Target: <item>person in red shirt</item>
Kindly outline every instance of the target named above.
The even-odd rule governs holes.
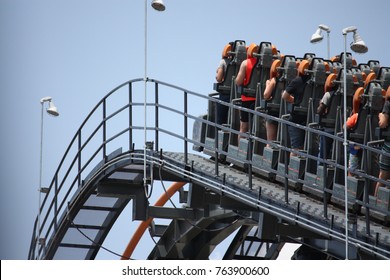
[[[252,55],[258,51],[258,45],[252,43],[247,50],[247,59],[241,63],[239,71],[235,80],[237,86],[246,86],[249,84],[252,71],[255,66],[257,62],[257,58]],[[244,111],[240,111],[240,133],[244,133],[248,132],[249,128],[249,113]],[[241,96],[242,103],[242,107],[254,110],[256,98],[251,96],[247,96],[243,94]],[[239,139],[243,136],[239,135]]]

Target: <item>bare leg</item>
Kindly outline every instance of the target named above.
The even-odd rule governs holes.
[[[271,141],[275,141],[277,137],[277,125],[268,121],[266,122],[266,126],[267,140],[271,142]],[[267,144],[267,148],[268,147],[271,145]]]
[[[241,120],[240,125],[240,131],[241,133],[245,133],[248,132],[249,127],[248,122],[242,122]],[[244,136],[238,135],[238,140],[239,142],[240,138],[245,138]]]
[[[292,156],[297,156],[299,155],[293,152],[289,155]],[[298,150],[296,151],[301,150],[304,148],[302,147],[298,148],[292,149],[294,150]]]
[[[379,179],[387,180],[389,178],[390,172],[390,171],[380,170],[379,175]],[[382,183],[378,182],[377,182],[375,190],[374,195],[377,196],[379,187],[382,187],[383,185]]]

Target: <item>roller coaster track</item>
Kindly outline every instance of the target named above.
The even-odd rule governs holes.
[[[348,238],[345,233],[345,212],[339,208],[295,191],[287,186],[224,164],[196,152],[188,152],[191,145],[203,145],[190,137],[189,128],[195,122],[201,121],[207,125],[215,125],[200,117],[199,106],[205,108],[211,97],[155,80],[135,79],[122,84],[107,94],[93,109],[81,125],[68,147],[44,196],[34,227],[28,259],[95,259],[105,239],[125,207],[132,201],[133,220],[144,221],[154,238],[159,238],[147,259],[208,259],[215,247],[228,237],[234,234],[223,259],[276,259],[285,242],[302,243],[314,259],[317,254],[329,259],[390,259],[390,228],[361,215],[355,215],[349,219]],[[184,186],[177,191],[180,197],[181,207],[171,207],[149,203],[152,182],[180,182]],[[146,128],[149,141],[145,149],[136,147],[136,143],[144,143],[143,119],[137,118],[143,111],[143,86],[147,86],[150,94],[146,104],[150,118]],[[132,248],[127,247],[122,255],[121,259],[131,259]],[[157,225],[152,218],[162,218],[171,222],[167,225]],[[144,186],[144,166],[146,165],[150,183]],[[344,248],[348,243],[348,257]],[[216,148],[215,153],[224,153]],[[137,246],[133,241],[129,246]]]

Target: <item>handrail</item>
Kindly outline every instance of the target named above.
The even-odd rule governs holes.
[[[50,214],[54,216],[47,229],[44,239],[48,239],[49,235],[57,223],[57,219],[68,198],[69,198],[72,190],[75,184],[80,177],[81,173],[97,154],[100,150],[104,148],[105,143],[99,146],[99,147],[88,161],[86,165],[82,168],[80,165],[82,152],[101,127],[106,123],[105,118],[98,124],[92,133],[82,145],[81,142],[81,132],[91,118],[104,103],[110,97],[120,89],[128,85],[130,88],[133,83],[143,81],[143,78],[137,78],[123,83],[112,90],[102,98],[86,117],[75,134],[67,148],[61,160],[41,205],[39,211],[44,218],[39,229],[37,229],[38,217],[35,220],[33,234],[29,254],[29,259],[39,258],[40,250],[37,250],[37,257],[35,254],[35,249],[38,245],[38,238],[41,238],[40,234],[48,219]],[[65,194],[63,199],[53,213],[49,212],[53,209],[53,205],[57,205],[58,201],[57,200],[65,182],[77,161],[79,161],[77,176],[70,185],[68,190]],[[65,172],[63,178],[59,179],[58,176],[63,167],[65,162],[69,157],[70,152],[74,145],[78,145],[77,151],[74,157],[70,159],[71,163]],[[55,185],[55,188],[52,202],[47,202],[53,190]],[[46,203],[49,203],[47,213],[43,212]],[[106,154],[104,154],[102,158],[104,161]],[[58,179],[61,183],[57,186]]]
[[[35,220],[30,248],[28,256],[29,259],[39,259],[44,257],[44,241],[48,240],[56,231],[61,218],[67,210],[67,206],[73,196],[83,184],[88,175],[98,163],[105,163],[109,155],[112,151],[108,146],[116,141],[122,146],[127,147],[129,151],[133,149],[135,133],[139,132],[138,138],[142,136],[141,130],[145,129],[149,132],[154,133],[155,141],[155,150],[159,151],[160,133],[164,133],[164,137],[171,137],[183,141],[183,148],[186,164],[188,156],[188,145],[203,145],[189,136],[188,127],[191,121],[198,121],[204,124],[227,130],[231,133],[240,134],[239,132],[200,118],[198,113],[190,113],[187,105],[189,97],[196,98],[202,102],[211,102],[220,103],[235,109],[243,110],[266,119],[271,119],[281,124],[294,126],[304,129],[310,133],[329,136],[335,141],[344,142],[341,137],[328,134],[314,128],[297,125],[286,120],[273,117],[261,112],[243,108],[237,105],[223,102],[211,96],[190,91],[183,88],[153,79],[148,79],[147,82],[154,84],[155,101],[146,103],[148,108],[155,107],[154,124],[146,127],[135,124],[137,114],[136,109],[143,106],[141,90],[135,92],[133,87],[144,85],[144,78],[138,78],[123,83],[112,90],[102,98],[86,117],[75,134],[61,159],[46,193],[39,210],[41,217],[40,229],[38,227],[38,216]],[[167,105],[161,101],[164,94],[160,87],[163,86],[171,92],[178,91],[183,98],[182,111],[171,104]],[[175,132],[162,126],[164,113],[182,117],[182,123],[175,125],[182,128],[182,132]],[[325,163],[329,166],[341,169],[345,168],[334,162],[298,152],[302,156]],[[112,112],[108,112],[108,106],[115,105],[116,97],[128,97],[128,102]],[[267,141],[254,135],[243,134],[253,141],[267,143]],[[378,150],[368,145],[359,144],[363,149],[380,154]],[[373,176],[357,172],[361,176],[370,180],[375,180]],[[290,148],[279,145],[280,150],[290,152]],[[215,147],[215,151],[222,155],[227,153]],[[244,160],[246,164],[252,165],[252,160]],[[124,123],[122,114],[126,114],[127,119]],[[389,211],[382,211],[389,216]],[[99,137],[97,145],[94,140]],[[128,137],[124,141],[121,137]],[[97,116],[98,120],[92,119]],[[173,121],[167,120],[168,124]]]

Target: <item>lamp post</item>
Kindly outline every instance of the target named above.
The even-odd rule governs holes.
[[[45,97],[40,100],[41,106],[41,125],[40,146],[40,164],[39,185],[39,198],[38,213],[37,228],[38,232],[37,233],[37,237],[38,245],[43,243],[41,239],[40,238],[41,229],[40,229],[41,201],[41,193],[46,193],[47,189],[42,186],[43,163],[43,132],[44,128],[43,121],[44,109],[44,105],[47,101],[49,103],[49,107],[46,110],[48,114],[54,116],[54,117],[59,116],[58,110],[57,109],[52,101],[52,97]],[[35,246],[38,248],[38,252],[37,256],[39,256],[39,246]]]
[[[148,0],[145,0],[144,3],[145,3],[144,10],[144,167],[143,182],[145,189],[148,183],[147,176],[146,159],[147,137],[147,83],[148,79],[147,74],[147,8],[148,10],[147,4]],[[153,0],[151,4],[151,5],[155,10],[159,11],[163,11],[165,10],[165,6],[162,0]]]
[[[344,192],[345,200],[345,243],[346,241],[345,249],[346,259],[348,259],[348,190],[347,183],[348,175],[347,152],[348,143],[347,140],[347,129],[346,125],[347,117],[347,86],[346,82],[347,68],[347,62],[346,58],[347,50],[347,34],[352,32],[354,33],[353,37],[354,41],[350,44],[351,50],[357,53],[364,53],[368,51],[368,47],[357,33],[357,27],[353,26],[342,29],[342,33],[344,37],[343,72],[343,102],[344,106],[343,111],[344,119],[343,117],[344,125],[344,130],[343,134],[344,142],[344,174],[345,194]]]
[[[322,30],[327,32],[327,55],[329,60],[330,58],[330,31],[331,31],[329,27],[323,24],[319,24],[318,28],[314,34],[312,36],[310,42],[313,43],[317,43],[323,40]]]

